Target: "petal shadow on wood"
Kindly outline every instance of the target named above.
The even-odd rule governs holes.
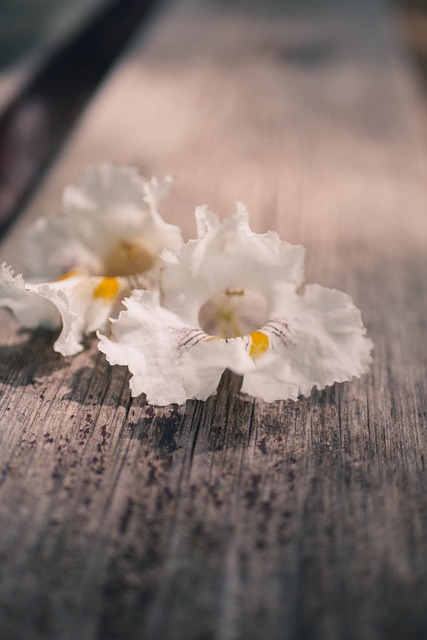
[[[189,400],[184,406],[172,405],[165,407],[154,407],[145,403],[142,397],[133,400],[129,414],[130,418],[125,435],[132,440],[138,440],[149,449],[156,449],[168,456],[180,450],[182,455],[191,459],[195,456],[240,447],[246,450],[252,447],[258,453],[265,454],[278,446],[283,449],[284,440],[292,438],[291,450],[300,447],[299,440],[304,437],[307,425],[299,424],[298,416],[311,411],[314,421],[324,412],[337,414],[339,405],[339,389],[335,386],[321,392],[314,390],[309,398],[303,398],[298,401],[280,401],[270,404],[240,393],[242,378],[227,370],[223,375],[216,395],[212,396],[205,401]],[[255,423],[255,427],[247,426]]]
[[[164,407],[143,406],[141,414],[133,403],[135,417],[140,413],[136,420],[129,423],[130,439],[137,439],[146,446],[153,447],[169,454],[179,449],[191,458],[196,454],[238,446],[248,442],[247,429],[241,428],[243,416],[248,417],[252,410],[253,398],[244,398],[239,392],[241,378],[227,370],[222,377],[216,394],[205,401],[189,400],[184,406],[172,405]],[[189,425],[183,429],[184,422]]]
[[[68,379],[64,380],[64,385],[70,389],[61,399],[69,400],[85,406],[111,406],[116,408],[123,407],[127,410],[131,402],[129,387],[129,371],[124,367],[110,366],[104,356],[96,349],[96,340],[92,339],[88,344],[88,349],[72,358],[73,368]]]
[[[24,386],[35,383],[38,377],[51,375],[55,372],[68,367],[69,363],[61,356],[53,351],[52,346],[57,334],[45,330],[39,329],[35,331],[20,330],[17,335],[21,341],[17,344],[9,345],[0,345],[0,384],[16,387]],[[21,339],[26,336],[26,340]]]

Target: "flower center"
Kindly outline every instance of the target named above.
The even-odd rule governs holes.
[[[254,291],[242,289],[227,289],[209,298],[202,306],[199,311],[199,325],[207,334],[225,339],[243,336],[254,332],[261,328],[268,320],[268,306],[266,301],[260,293]]]
[[[104,257],[104,264],[103,275],[110,277],[127,276],[139,274],[151,268],[155,262],[155,257],[141,242],[120,240]]]

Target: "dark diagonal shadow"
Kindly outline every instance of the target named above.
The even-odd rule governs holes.
[[[68,367],[70,363],[59,354],[53,351],[53,344],[57,338],[57,334],[43,329],[32,331],[21,330],[18,335],[27,338],[18,344],[10,345],[0,345],[0,384],[17,387],[33,384],[37,378],[51,375],[57,371]]]

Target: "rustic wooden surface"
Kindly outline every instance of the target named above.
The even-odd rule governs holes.
[[[247,201],[256,230],[277,229],[286,239],[307,245],[307,280],[346,290],[354,297],[376,346],[370,375],[299,401],[268,404],[237,394],[236,380],[226,377],[216,398],[158,409],[129,398],[126,370],[109,368],[92,341],[75,359],[64,359],[52,351],[53,336],[44,331],[26,335],[3,310],[0,327],[0,637],[8,640],[37,639],[249,640],[424,639],[427,635],[427,501],[425,459],[427,454],[426,345],[427,149],[420,87],[385,5],[374,0],[309,2],[176,0],[131,48],[93,101],[59,161],[2,248],[1,257],[20,267],[18,240],[24,226],[40,213],[55,213],[62,188],[87,165],[107,158],[137,164],[147,175],[173,173],[178,183],[162,210],[167,220],[181,223],[188,237],[194,234],[193,205],[206,202],[221,215],[231,214],[235,198]]]

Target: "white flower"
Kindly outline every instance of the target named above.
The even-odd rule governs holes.
[[[39,218],[24,237],[24,253],[28,268],[25,278],[16,275],[3,263],[0,268],[0,305],[9,307],[23,326],[30,328],[41,326],[52,328],[63,327],[54,349],[64,355],[73,355],[82,349],[82,339],[84,335],[105,327],[110,316],[116,314],[122,299],[135,287],[151,288],[157,285],[160,265],[159,253],[164,249],[175,250],[183,243],[178,227],[166,223],[157,212],[157,204],[171,185],[171,178],[146,180],[140,176],[135,168],[105,163],[86,170],[76,183],[66,188],[63,197],[61,215]]]
[[[237,215],[223,222],[204,208],[197,209],[198,239],[185,244],[177,255],[163,255],[166,263],[161,275],[161,294],[135,291],[124,303],[127,308],[112,325],[110,337],[102,337],[98,346],[111,364],[127,365],[133,376],[130,383],[133,396],[146,392],[148,402],[159,405],[181,403],[190,398],[205,399],[216,391],[221,376],[226,368],[243,376],[242,391],[270,402],[309,394],[314,386],[320,389],[365,373],[371,361],[370,352],[373,344],[366,337],[360,313],[348,295],[316,285],[307,285],[302,289],[304,273],[304,248],[281,241],[276,233],[256,234],[249,229],[247,211],[239,204]]]

